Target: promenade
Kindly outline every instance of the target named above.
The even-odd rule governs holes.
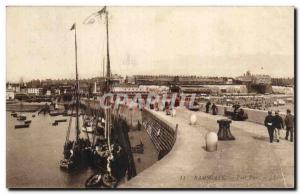
[[[205,135],[211,131],[218,133],[218,127],[217,120],[225,117],[219,115],[215,116],[201,112],[193,112],[186,109],[177,109],[175,117],[168,116],[163,112],[151,111],[155,116],[164,121],[172,127],[178,124],[177,139],[172,149],[165,157],[148,168],[129,181],[121,185],[120,188],[289,188],[294,187],[294,143],[282,139],[279,143],[269,143],[268,133],[264,126],[250,122],[233,121],[231,125],[231,131],[237,140],[233,141],[218,141],[218,150],[215,152],[207,152],[205,149]],[[197,120],[196,125],[189,125],[189,119],[192,114],[196,114]]]

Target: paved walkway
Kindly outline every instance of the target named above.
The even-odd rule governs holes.
[[[282,139],[280,143],[269,143],[267,131],[264,126],[253,123],[233,121],[231,125],[231,131],[237,140],[233,141],[218,141],[218,150],[215,152],[209,152],[205,151],[205,136],[210,130],[217,133],[218,128],[217,120],[225,117],[220,116],[215,116],[201,112],[192,112],[185,109],[178,109],[176,117],[167,116],[162,112],[152,112],[157,116],[172,126],[179,125],[176,143],[171,151],[161,160],[139,174],[134,178],[120,187],[127,188],[229,188],[288,188],[294,186],[294,144],[288,141]],[[197,122],[194,126],[189,125],[189,118],[191,114],[196,114],[197,118]]]

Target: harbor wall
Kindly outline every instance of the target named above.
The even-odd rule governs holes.
[[[24,103],[26,102],[22,103],[17,102],[15,103],[6,103],[6,111],[24,112],[34,112],[38,110],[44,106],[46,104],[44,103]]]
[[[178,125],[175,126],[175,128],[170,126],[162,120],[157,117],[147,109],[143,109],[142,114],[142,124],[143,126],[146,130],[158,153],[158,160],[159,160],[169,153],[175,143],[177,134],[177,131]]]

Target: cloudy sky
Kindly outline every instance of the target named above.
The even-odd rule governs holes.
[[[225,76],[238,76],[249,70],[254,73],[261,74],[269,74],[275,77],[292,77],[294,72],[294,18],[293,7],[109,7],[109,22],[110,48],[112,72],[123,75],[143,74],[196,75]],[[6,47],[7,81],[18,81],[21,77],[26,81],[31,79],[62,78],[75,78],[74,69],[75,60],[74,51],[74,31],[69,31],[72,24],[77,22],[78,56],[79,78],[87,78],[102,75],[102,65],[105,54],[105,28],[104,21],[99,19],[94,25],[84,25],[83,21],[91,14],[101,9],[103,7],[7,7]]]

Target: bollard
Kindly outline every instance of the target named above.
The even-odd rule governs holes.
[[[230,128],[230,124],[232,121],[228,119],[219,119],[221,120],[217,120],[218,124],[219,124],[218,139],[219,140],[235,140],[235,138],[231,133]]]
[[[172,117],[175,117],[176,115],[176,109],[174,107],[172,110]]]
[[[194,114],[192,114],[190,118],[190,125],[194,125],[196,123],[197,119],[196,115]]]
[[[206,134],[206,151],[211,152],[212,152],[217,150],[217,146],[218,138],[217,134],[213,132],[210,132]]]

